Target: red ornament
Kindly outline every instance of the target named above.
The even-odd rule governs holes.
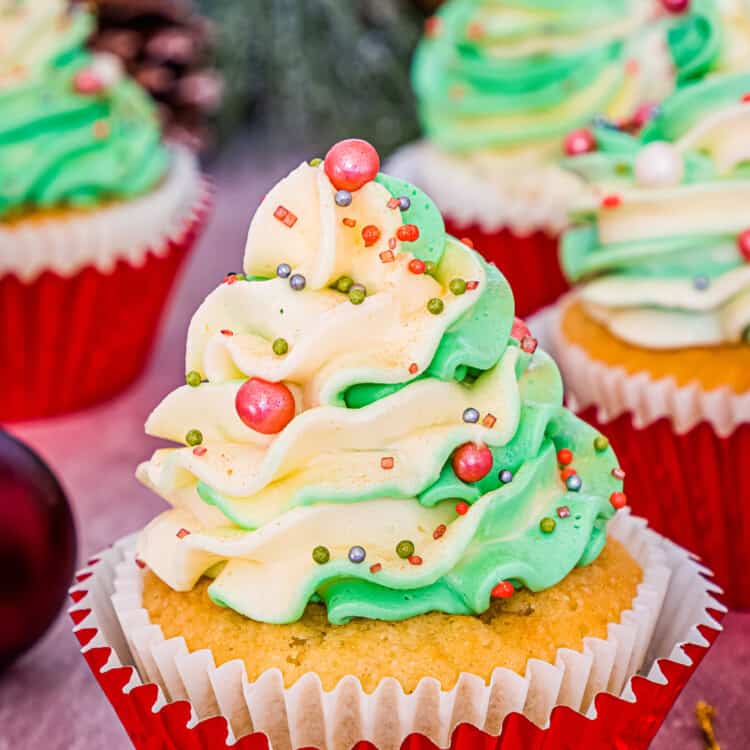
[[[626,506],[627,504],[627,498],[624,492],[614,492],[610,497],[610,502],[615,509],[618,510]]]
[[[380,170],[380,158],[374,147],[366,141],[359,139],[348,139],[335,144],[329,151],[325,158],[324,165],[325,171],[335,189],[340,190],[356,191],[375,178]]]
[[[423,261],[417,258],[415,258],[409,262],[408,267],[410,272],[417,275],[422,274],[425,272],[426,265]]]
[[[0,429],[0,557],[5,562],[0,585],[0,671],[35,643],[45,632],[55,619],[64,601],[75,571],[76,537],[72,514],[63,490],[54,475],[38,456]]]
[[[577,474],[577,472],[573,467],[568,467],[563,470],[560,475],[563,482],[566,482],[568,478],[572,476]]]
[[[469,504],[463,501],[456,503],[455,510],[459,516],[463,516],[467,514],[470,508]]]
[[[396,235],[399,240],[403,242],[414,242],[419,238],[420,232],[417,226],[413,224],[406,224],[399,227],[396,232]]]
[[[738,235],[737,243],[740,251],[743,257],[750,263],[750,229],[747,229]]]
[[[591,152],[596,150],[596,141],[592,132],[587,129],[578,129],[569,133],[566,137],[564,143],[565,153],[569,156],[575,156]]]
[[[515,592],[513,585],[507,581],[502,581],[494,587],[491,593],[491,597],[494,599],[507,599],[512,597]]]
[[[282,431],[295,415],[295,403],[293,395],[287,386],[282,383],[273,383],[257,378],[251,378],[242,385],[238,391],[235,400],[235,407],[238,415],[245,425],[262,434],[276,434]]]
[[[104,89],[104,85],[100,77],[91,69],[85,68],[78,71],[74,77],[74,88],[77,93],[85,95],[94,95],[99,93]]]
[[[675,14],[680,14],[686,12],[689,8],[690,4],[690,0],[661,0],[663,6],[666,11]]]
[[[491,471],[493,464],[493,457],[489,448],[482,444],[468,442],[457,448],[453,455],[452,462],[453,468],[458,478],[467,483],[477,482],[483,478]]]
[[[557,458],[558,462],[561,466],[567,466],[572,463],[573,459],[573,453],[568,449],[560,449],[557,454]]]
[[[377,243],[381,235],[380,229],[374,225],[367,225],[362,230],[362,236],[366,247],[369,247]]]
[[[530,330],[526,324],[522,319],[515,316],[511,332],[511,337],[520,342],[523,338],[531,336]]]

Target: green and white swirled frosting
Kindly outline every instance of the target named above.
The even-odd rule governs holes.
[[[579,206],[576,218],[583,224],[569,231],[563,239],[562,262],[571,280],[583,283],[579,293],[589,312],[625,341],[655,349],[736,343],[746,338],[750,322],[750,233],[744,234],[750,227],[750,100],[750,73],[712,78],[682,90],[664,102],[660,115],[647,126],[639,140],[615,131],[597,131],[598,151],[569,160],[566,164],[589,181],[593,189],[588,205]]]
[[[90,16],[81,10],[71,9],[64,0],[4,0],[0,1],[0,195],[0,221],[31,210],[73,206],[89,206],[142,194],[159,183],[168,168],[168,154],[161,141],[161,134],[154,107],[146,93],[121,73],[114,58],[89,54],[84,44],[93,27]]]
[[[432,141],[451,152],[550,144],[551,153],[559,153],[563,135],[602,114],[621,122],[631,117],[641,103],[658,101],[676,85],[707,73],[721,55],[721,26],[713,0],[693,0],[688,14],[654,16],[657,4],[649,0],[452,0],[442,7],[416,54],[413,77],[425,132]]]
[[[206,572],[215,578],[209,590],[213,600],[260,622],[283,623],[298,620],[310,600],[323,600],[333,624],[357,617],[399,620],[430,611],[475,615],[487,610],[493,588],[502,580],[537,590],[555,585],[576,566],[593,562],[604,545],[606,522],[615,512],[609,497],[619,489],[615,456],[594,430],[563,408],[561,378],[551,358],[512,337],[513,299],[504,277],[471,249],[446,235],[440,213],[425,195],[410,185],[382,174],[355,192],[350,206],[339,206],[324,167],[303,164],[272,189],[259,208],[249,230],[242,277],[216,288],[196,313],[188,333],[187,369],[205,382],[177,389],[149,416],[147,432],[185,446],[161,450],[139,468],[138,477],[174,507],[151,522],[140,538],[139,557],[175,590],[190,590]],[[262,434],[247,426],[234,408],[238,391],[250,377],[285,385],[294,396],[296,416],[277,434]],[[462,482],[453,467],[453,452],[468,441],[490,447],[493,469],[477,482]],[[557,452],[570,448],[583,486],[574,492],[561,478]],[[331,286],[344,275],[366,286],[367,296],[359,305]],[[300,292],[274,273],[279,263],[287,263],[308,282]],[[401,540],[412,541],[417,564],[396,554]],[[368,225],[380,229],[379,239],[366,247],[361,231]],[[186,444],[186,433],[199,429],[203,441],[197,450]],[[366,550],[365,563],[353,563],[347,554],[354,545]],[[327,547],[331,559],[323,565],[312,558],[315,547]],[[435,264],[431,273],[414,273],[413,259]],[[408,196],[412,206],[402,213],[393,197]],[[419,227],[418,240],[401,231],[404,223]],[[465,292],[449,284],[457,278],[470,282]],[[285,339],[286,351],[274,353],[272,341]],[[476,409],[479,421],[464,420],[466,409]]]

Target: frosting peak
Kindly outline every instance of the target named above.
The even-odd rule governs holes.
[[[146,431],[185,446],[158,451],[137,476],[174,506],[148,526],[140,540],[139,557],[176,590],[190,589],[206,573],[216,577],[210,589],[213,600],[257,620],[288,623],[300,617],[310,599],[323,599],[332,623],[359,617],[401,619],[432,610],[463,614],[480,613],[488,607],[491,592],[500,580],[537,589],[553,585],[577,565],[593,561],[604,543],[604,523],[615,512],[610,497],[618,488],[613,454],[600,437],[563,408],[559,372],[519,321],[514,322],[512,295],[503,277],[473,250],[447,235],[433,202],[417,188],[379,173],[351,192],[331,182],[329,163],[303,163],[269,192],[253,218],[248,235],[243,274],[230,276],[205,301],[190,324],[187,349],[188,384],[168,396],[149,418]],[[572,450],[581,480],[560,477],[559,450]],[[281,405],[294,407],[280,420],[263,419]]]

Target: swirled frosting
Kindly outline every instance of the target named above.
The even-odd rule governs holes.
[[[175,590],[190,590],[205,573],[216,577],[209,590],[214,601],[256,620],[279,624],[297,620],[311,600],[323,600],[333,624],[357,617],[398,620],[430,611],[465,614],[484,612],[499,581],[539,590],[556,584],[574,567],[594,561],[604,543],[606,521],[613,515],[616,459],[606,441],[562,407],[562,384],[556,365],[514,321],[512,295],[502,275],[467,246],[446,235],[441,216],[429,198],[409,184],[381,174],[339,203],[325,168],[303,164],[272,189],[256,212],[248,234],[243,275],[230,277],[205,300],[189,327],[186,366],[200,386],[185,385],[169,395],[148,418],[147,432],[184,445],[159,451],[137,471],[140,479],[174,506],[144,529],[138,557]],[[283,384],[293,393],[295,417],[277,434],[260,434],[239,417],[235,399],[248,378]],[[493,469],[473,482],[453,466],[456,449],[470,442],[488,447]],[[366,287],[366,298],[357,305],[336,284],[344,276]],[[558,450],[571,450],[578,479],[561,478]],[[201,431],[201,446],[185,445],[187,432]],[[397,551],[400,541],[409,541],[408,559]],[[313,559],[318,547],[325,548],[331,559]],[[306,286],[295,289],[294,278],[304,277]],[[283,338],[286,347],[276,350],[271,343]],[[277,276],[279,263],[290,266]]]
[[[616,131],[598,131],[599,151],[569,160],[568,166],[591,181],[592,193],[586,205],[577,207],[577,218],[583,222],[564,236],[562,248],[563,265],[571,280],[583,283],[579,293],[589,313],[625,341],[648,348],[663,349],[736,343],[745,338],[750,321],[750,236],[743,238],[750,225],[747,208],[750,197],[750,74],[713,78],[687,88],[665,101],[660,115],[645,129],[640,140]]]
[[[601,114],[618,121],[628,121],[642,103],[661,100],[676,84],[702,76],[715,63],[721,51],[721,28],[713,0],[693,0],[687,14],[654,16],[656,4],[648,0],[609,0],[594,3],[584,0],[454,0],[445,4],[433,19],[415,57],[413,79],[425,132],[432,141],[449,151],[542,149],[548,160],[560,155],[562,136]]]
[[[68,8],[65,0],[3,0],[0,4],[0,200],[0,221],[30,210],[71,206],[88,206],[141,194],[157,184],[167,169],[168,154],[163,146],[155,111],[147,95],[119,69],[114,57],[90,55],[83,46],[91,30],[91,19],[85,12]]]

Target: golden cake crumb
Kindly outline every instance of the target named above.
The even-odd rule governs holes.
[[[183,636],[191,651],[207,648],[212,650],[217,666],[233,659],[243,659],[251,682],[269,668],[279,668],[288,687],[309,671],[319,674],[325,690],[331,690],[346,674],[358,676],[365,690],[371,693],[384,677],[395,677],[407,692],[412,692],[423,677],[434,677],[446,689],[452,689],[462,671],[475,674],[489,682],[493,669],[503,666],[523,675],[530,657],[553,662],[558,648],[581,649],[585,637],[606,637],[608,623],[619,622],[621,613],[630,607],[642,578],[642,570],[619,543],[610,539],[600,557],[591,565],[573,570],[559,585],[539,593],[520,591],[510,599],[494,601],[489,611],[480,616],[455,616],[433,613],[394,623],[359,619],[342,626],[329,625],[323,605],[309,605],[301,621],[286,625],[273,625],[255,622],[212,603],[206,592],[210,581],[205,579],[189,593],[174,592],[151,572],[146,573],[143,600],[153,622],[161,625],[166,638]]]
[[[642,348],[625,342],[613,335],[606,327],[589,316],[579,301],[565,306],[561,326],[566,341],[579,347],[595,360],[611,366],[621,366],[629,375],[645,371],[655,380],[672,377],[680,387],[696,382],[705,390],[709,391],[728,386],[736,393],[750,392],[750,345],[743,344],[661,350]]]

